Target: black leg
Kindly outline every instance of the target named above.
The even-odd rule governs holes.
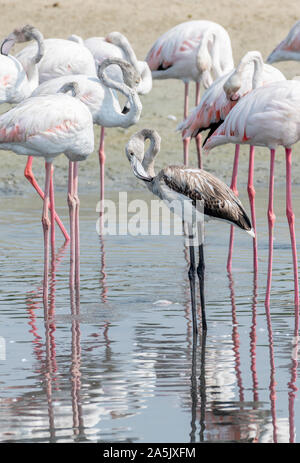
[[[205,264],[204,260],[203,243],[199,245],[199,263],[197,268],[197,272],[199,280],[200,294],[201,309],[202,319],[202,327],[203,331],[207,331],[207,327],[205,309],[205,303],[204,286],[204,282]]]
[[[193,336],[197,335],[198,330],[197,329],[196,305],[196,275],[195,254],[195,248],[191,243],[189,247],[190,251],[190,267],[188,273],[190,283],[191,297],[192,312],[193,332]]]

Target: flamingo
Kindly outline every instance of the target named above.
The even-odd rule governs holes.
[[[136,89],[140,81],[140,77],[132,65],[120,58],[106,58],[98,68],[98,78],[81,75],[72,76],[72,80],[77,83],[78,91],[77,97],[88,107],[92,115],[94,124],[100,125],[102,127],[121,127],[126,128],[138,122],[142,111],[142,106],[139,98]],[[65,84],[70,80],[70,76],[63,76],[42,83],[33,93],[34,96],[51,94],[55,93]],[[100,143],[99,151],[100,155],[100,173],[101,191],[100,195],[101,205],[101,209],[103,212],[104,188],[104,166],[105,158],[102,139]],[[122,72],[123,78],[123,82],[115,81],[105,72],[111,66],[117,66]],[[114,90],[118,91],[126,97],[129,103],[129,110],[124,114],[121,109]]]
[[[261,86],[268,85],[269,83],[286,80],[284,76],[279,70],[274,67],[264,63],[260,51],[250,51],[243,56],[236,68],[217,79],[213,83],[205,92],[202,97],[198,106],[193,109],[190,114],[183,122],[178,125],[177,130],[182,131],[183,138],[192,137],[196,137],[201,131],[209,129],[209,132],[206,138],[210,137],[219,125],[221,125],[228,114],[240,99],[252,90]],[[251,216],[254,229],[256,231],[255,204],[255,191],[253,183],[254,167],[254,147],[250,146],[248,182],[248,193],[251,210]],[[239,156],[239,143],[236,146],[232,176],[231,187],[235,194],[238,195],[237,186],[237,179]],[[228,271],[231,271],[232,259],[233,238],[234,230],[232,226],[231,231],[229,252],[227,266]],[[257,242],[255,237],[253,242],[254,248],[254,268],[256,272],[258,265],[257,258]]]
[[[32,60],[42,49],[43,55],[37,64],[38,70],[39,80],[37,84],[62,75],[85,74],[96,77],[96,70],[93,57],[87,48],[77,43],[72,42],[68,40],[54,38],[44,39],[40,31],[34,28],[35,34],[38,38],[37,43],[30,44],[17,53],[15,57],[23,67],[28,76],[32,68]],[[32,169],[33,157],[29,156],[25,167],[24,174],[26,178],[36,190],[42,199],[44,199],[44,192],[40,187],[33,174]],[[17,40],[13,32],[3,41],[7,53]],[[57,214],[55,212],[55,219],[67,242],[69,238],[68,233]]]
[[[275,150],[278,145],[285,146],[286,164],[286,213],[290,232],[293,260],[295,306],[299,306],[298,272],[296,243],[292,202],[291,173],[292,147],[300,138],[300,117],[299,113],[300,97],[300,81],[286,80],[255,89],[240,100],[238,104],[233,108],[224,121],[206,142],[205,147],[207,151],[219,145],[228,143],[243,144],[249,144],[253,146],[264,146],[269,148],[271,156],[270,163],[269,198],[268,212],[269,242],[268,277],[265,304],[268,308],[270,301],[270,297],[272,273],[273,241],[273,231],[275,220],[273,204]]]
[[[239,199],[227,185],[211,174],[201,169],[192,169],[185,166],[177,166],[173,165],[165,167],[156,175],[154,169],[155,159],[160,150],[160,136],[155,130],[144,129],[131,137],[126,146],[125,151],[135,176],[144,182],[150,191],[164,201],[166,205],[184,218],[182,219],[192,227],[195,221],[201,223],[203,219],[203,213],[207,218],[225,221],[235,225],[253,236],[254,232],[249,219]],[[190,283],[192,308],[193,330],[195,336],[197,333],[195,281],[196,272],[195,257],[195,245],[190,243],[190,267],[188,272]],[[204,283],[204,272],[205,268],[203,248],[203,240],[201,239],[199,245],[199,263],[197,269],[200,287],[200,293],[202,320],[202,328],[205,332],[207,328],[205,310]],[[143,151],[146,139],[150,139],[150,146],[145,154]]]
[[[282,61],[293,60],[300,61],[300,20],[298,20],[291,29],[286,37],[272,52],[267,59],[267,63],[271,64],[275,62]]]
[[[79,277],[79,238],[78,234],[79,220],[78,179],[78,167],[77,162],[85,159],[94,149],[93,123],[91,113],[83,103],[74,97],[62,93],[54,95],[40,96],[27,98],[10,110],[0,115],[0,150],[10,150],[20,155],[43,157],[45,161],[45,193],[42,218],[44,237],[44,260],[43,299],[46,307],[48,303],[48,277],[49,255],[49,229],[50,223],[48,215],[49,201],[51,212],[51,239],[52,251],[54,256],[54,217],[53,162],[57,155],[64,153],[69,160],[69,198],[71,238],[71,262],[70,283],[74,284],[74,272],[78,283]]]
[[[42,58],[44,53],[43,38],[42,34],[35,27],[28,25],[21,27],[23,28],[16,29],[2,42],[0,58],[0,103],[5,103],[16,104],[20,102],[31,95],[32,91],[38,86],[39,79],[38,72],[38,64]],[[37,49],[36,54],[32,55],[28,60],[26,68],[26,73],[21,63],[13,56],[8,54],[11,47],[14,43],[23,43],[31,40],[35,40],[37,44]]]
[[[182,23],[174,27],[158,38],[147,54],[146,59],[152,72],[153,79],[166,79],[171,78],[183,80],[185,86],[184,101],[184,120],[188,115],[188,101],[189,83],[191,80],[196,82],[196,105],[198,105],[200,98],[200,83],[202,82],[206,89],[213,83],[213,77],[217,78],[234,68],[230,37],[225,29],[220,25],[211,21],[203,20],[195,20]],[[198,166],[202,168],[201,145],[201,136],[196,137],[197,154],[198,156]],[[188,161],[188,154],[189,138],[183,140],[184,164],[187,165]]]
[[[84,40],[79,36],[74,34],[67,38],[68,40],[72,40],[85,46],[89,49],[93,56],[96,64],[96,68],[107,58],[120,58],[125,60],[131,64],[140,75],[140,81],[137,87],[138,94],[148,94],[152,88],[152,77],[150,69],[147,62],[138,60],[134,51],[130,43],[126,37],[119,32],[111,32],[105,37],[91,37]],[[113,67],[108,70],[108,74],[115,80],[122,81],[122,75],[118,67]]]

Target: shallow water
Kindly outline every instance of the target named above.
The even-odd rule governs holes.
[[[50,287],[50,322],[45,327],[41,288],[43,264],[43,237],[40,223],[41,203],[37,197],[1,197],[0,202],[0,308],[0,438],[2,442],[203,442],[299,442],[296,429],[300,427],[298,383],[297,343],[293,301],[293,275],[288,226],[286,222],[284,188],[277,188],[276,193],[276,219],[270,325],[264,306],[268,245],[266,210],[267,190],[257,190],[257,222],[259,250],[259,272],[256,285],[252,269],[252,239],[246,234],[236,230],[232,275],[226,273],[229,233],[229,226],[212,221],[206,227],[206,293],[208,330],[206,340],[199,336],[196,357],[197,374],[191,383],[192,353],[192,331],[187,270],[182,236],[106,236],[101,243],[95,229],[97,197],[81,195],[81,279],[80,304],[71,304],[68,285],[69,247],[59,249]],[[64,195],[58,194],[56,198],[57,210],[64,220],[68,222]],[[150,200],[151,194],[138,191],[130,196]],[[300,190],[297,186],[294,190],[294,203],[296,215]],[[245,191],[240,190],[241,197],[249,210]],[[62,245],[62,238],[57,230],[58,247]],[[296,230],[300,231],[300,222],[296,219]],[[115,193],[108,194],[108,198],[115,199]]]

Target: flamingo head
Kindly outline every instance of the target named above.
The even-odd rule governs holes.
[[[43,40],[43,36],[39,30],[34,27],[30,25],[26,25],[16,29],[10,34],[5,38],[1,45],[1,54],[8,54],[11,47],[16,43],[23,43],[34,39],[38,41],[40,49],[38,60],[41,58],[43,53],[42,48]]]
[[[240,97],[239,91],[241,86],[241,81],[239,76],[234,73],[234,74],[229,77],[226,81],[223,86],[223,88],[226,94],[227,99],[231,101],[237,101]]]
[[[119,32],[111,32],[105,37],[105,41],[109,43],[113,44],[117,46],[121,46],[122,43],[124,39],[124,36]]]

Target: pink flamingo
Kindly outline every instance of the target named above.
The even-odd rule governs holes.
[[[39,79],[32,91],[40,83],[53,78],[64,75],[83,74],[96,77],[96,70],[94,60],[92,55],[86,47],[68,40],[52,38],[44,39],[42,33],[33,27],[36,42],[27,46],[18,53],[15,58],[21,65],[28,76],[31,72],[33,58],[42,54],[37,64]],[[44,198],[44,193],[35,178],[32,171],[33,156],[29,156],[25,167],[24,174],[27,179],[32,185],[38,193],[43,200]],[[8,53],[15,43],[20,41],[18,36],[15,31],[3,40],[3,45],[6,53]],[[64,236],[67,241],[70,239],[67,231],[56,213],[55,214],[55,219]],[[26,28],[32,26],[24,26]]]
[[[195,137],[204,130],[210,129],[207,138],[211,136],[216,129],[224,120],[231,110],[241,98],[254,89],[268,84],[274,82],[286,80],[284,76],[278,69],[264,63],[261,54],[257,51],[251,51],[246,53],[240,61],[236,68],[214,81],[212,85],[206,90],[201,99],[199,104],[192,110],[190,114],[183,122],[178,125],[177,130],[182,131],[182,135],[184,139],[188,137]],[[254,147],[251,145],[250,150],[248,184],[248,192],[251,210],[253,228],[256,232],[255,203],[255,191],[253,183],[254,161]],[[232,177],[231,187],[235,194],[238,195],[237,186],[237,179],[239,156],[239,144],[236,145]],[[231,272],[233,246],[234,228],[231,227],[229,252],[227,266],[227,270]],[[257,272],[257,240],[256,235],[253,242],[254,248],[254,268]]]
[[[249,144],[253,146],[265,146],[269,148],[271,153],[269,191],[268,221],[269,229],[269,244],[268,277],[265,304],[269,307],[272,273],[273,239],[273,231],[275,220],[273,204],[275,148],[279,145],[284,146],[286,155],[286,214],[289,225],[293,257],[294,279],[295,305],[299,308],[298,274],[296,242],[294,224],[294,215],[292,205],[291,176],[291,159],[292,153],[291,146],[300,139],[300,117],[299,113],[300,97],[300,82],[287,80],[282,82],[272,83],[267,86],[256,89],[241,99],[237,105],[233,108],[224,121],[207,141],[204,149],[209,150],[219,145],[228,143],[243,144]]]
[[[136,90],[140,80],[139,75],[131,64],[120,58],[106,58],[98,68],[98,78],[81,75],[72,76],[72,80],[77,83],[77,96],[89,109],[92,115],[94,124],[101,125],[103,131],[105,127],[121,127],[126,128],[138,122],[142,111],[142,106]],[[44,82],[33,92],[33,96],[57,93],[60,88],[70,80],[70,76],[64,76]],[[100,159],[100,169],[101,191],[100,195],[101,205],[100,212],[103,211],[104,187],[104,165],[105,159],[103,141],[104,143],[104,131],[100,141],[99,155]],[[123,114],[118,100],[114,92],[116,90],[123,94],[126,98],[129,104],[129,108],[127,112]],[[115,80],[106,72],[111,66],[115,66],[121,70],[123,78],[122,82]],[[104,214],[100,214],[101,220]]]
[[[87,47],[93,55],[97,70],[105,59],[110,58],[115,58],[125,60],[132,65],[138,77],[139,81],[130,86],[136,89],[137,93],[143,95],[149,93],[152,88],[152,77],[150,69],[146,61],[139,61],[130,43],[126,37],[119,32],[111,32],[105,37],[91,37],[84,40],[78,35],[73,34],[68,39],[79,43]],[[100,174],[100,200],[102,205],[104,197],[104,168],[106,156],[104,150],[104,140],[105,134],[104,127],[116,126],[116,124],[111,125],[101,124],[100,138],[99,154]],[[123,77],[121,68],[117,65],[111,65],[106,72],[107,76],[115,82],[123,83]],[[123,109],[123,113],[130,111],[130,104],[128,100]],[[100,218],[102,215],[102,210],[100,207]],[[117,124],[117,126],[126,127],[121,124]]]
[[[300,61],[300,20],[298,20],[291,29],[286,37],[272,52],[267,59],[267,63],[271,64],[275,62],[282,61],[293,60]]]
[[[74,261],[78,256],[79,240],[78,234],[79,214],[79,204],[77,188],[78,174],[77,162],[85,159],[94,149],[93,123],[91,113],[83,103],[77,99],[65,94],[50,95],[28,98],[0,116],[0,149],[13,151],[17,154],[44,157],[45,161],[45,194],[43,208],[42,220],[44,235],[44,264],[43,295],[44,305],[48,307],[48,277],[49,255],[49,231],[50,223],[48,215],[49,201],[51,210],[51,242],[53,255],[54,243],[54,210],[53,171],[52,164],[55,157],[62,153],[66,155],[70,162],[69,177],[69,201],[71,224],[71,262],[70,283],[74,283],[74,273],[79,280],[79,260]]]
[[[220,25],[211,21],[201,20],[195,20],[182,23],[174,27],[158,38],[148,53],[146,59],[152,72],[153,79],[179,79],[183,81],[185,86],[184,103],[184,118],[188,117],[188,101],[189,83],[191,80],[196,82],[196,105],[198,105],[200,98],[200,87],[201,81],[206,89],[212,84],[213,78],[217,78],[234,68],[230,37],[224,28]],[[200,134],[196,139],[198,162],[199,167],[202,168],[201,145],[201,138]],[[187,165],[188,161],[188,156],[189,138],[185,138],[183,142],[184,158],[184,164]]]

